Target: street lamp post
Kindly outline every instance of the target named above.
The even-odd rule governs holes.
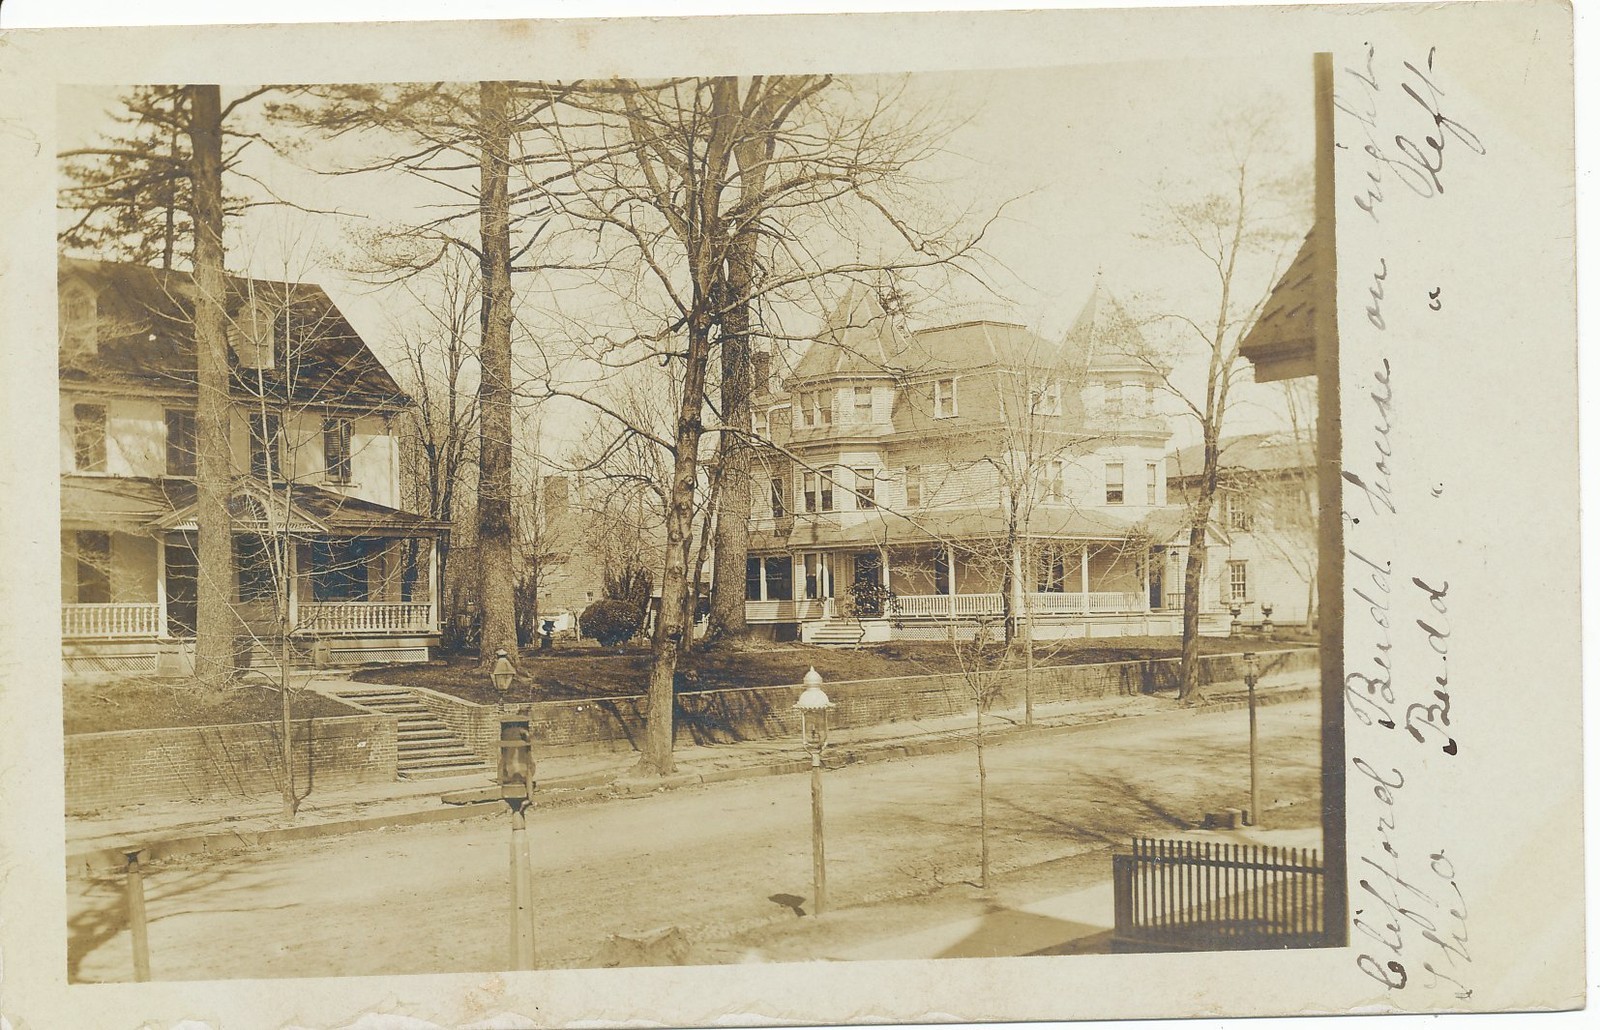
[[[511,810],[510,877],[511,881],[510,938],[512,968],[520,970],[536,968],[533,888],[525,811],[532,801],[535,767],[532,757],[529,719],[501,719],[498,777],[501,797]]]
[[[803,745],[811,758],[811,777],[814,915],[820,915],[827,905],[822,790],[822,756],[828,734],[828,712],[835,705],[821,688],[822,678],[812,667],[802,681],[805,688],[794,707],[801,717]]]
[[[1259,674],[1259,658],[1254,652],[1245,652],[1242,657],[1244,666],[1244,677],[1248,693],[1250,781],[1250,800],[1249,823],[1253,825],[1260,825],[1260,805],[1258,787],[1258,744],[1256,694],[1256,686]]]
[[[499,648],[491,674],[491,678],[499,695],[504,696],[512,686],[516,671],[508,656],[507,651]]]

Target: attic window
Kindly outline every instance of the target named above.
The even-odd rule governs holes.
[[[238,323],[230,328],[230,337],[237,359],[242,367],[252,369],[270,369],[276,366],[276,321],[264,305],[256,304],[240,313]]]
[[[98,314],[96,297],[88,287],[80,283],[74,283],[61,292],[59,304],[59,323],[61,346],[65,351],[94,353],[97,348],[98,338]]]

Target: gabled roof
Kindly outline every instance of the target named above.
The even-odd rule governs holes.
[[[1244,435],[1224,439],[1220,450],[1219,467],[1223,472],[1280,472],[1314,468],[1316,459],[1312,442],[1306,438],[1297,438],[1294,433],[1280,431]],[[1203,466],[1203,447],[1197,444],[1167,456],[1169,476],[1181,479],[1199,475]]]
[[[61,347],[60,378],[65,383],[88,383],[189,391],[195,389],[196,363],[193,330],[193,278],[185,271],[165,271],[147,266],[62,258],[57,272],[62,289],[81,283],[94,293],[97,305],[97,341],[92,351]],[[296,351],[291,375],[280,369],[258,371],[241,365],[232,347],[229,356],[234,393],[314,404],[349,404],[359,406],[400,406],[410,402],[382,364],[320,286],[228,276],[224,304],[230,319],[239,317],[253,303],[293,313],[307,329],[304,346]]]
[[[796,380],[810,380],[832,375],[890,375],[900,364],[906,341],[874,292],[859,283],[851,283],[837,306],[825,321],[814,342],[810,344],[794,368],[792,378]]]
[[[448,523],[326,490],[309,484],[267,484],[253,480],[239,480],[229,501],[241,532],[264,529],[254,512],[279,513],[288,499],[291,532],[345,535],[401,535],[408,533],[427,535],[450,528]],[[62,476],[61,511],[64,520],[156,533],[194,528],[196,491],[194,482],[185,478]]]

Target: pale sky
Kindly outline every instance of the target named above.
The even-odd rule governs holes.
[[[946,200],[981,212],[1016,197],[986,236],[986,278],[1002,300],[987,299],[984,308],[1029,324],[1051,339],[1065,331],[1088,295],[1098,269],[1109,291],[1135,305],[1214,319],[1216,301],[1199,254],[1139,239],[1152,225],[1151,206],[1163,181],[1176,191],[1218,184],[1215,125],[1231,111],[1263,106],[1278,118],[1286,166],[1309,166],[1312,147],[1310,54],[1253,54],[1248,59],[1090,65],[1016,71],[916,74],[909,83],[908,101],[933,104],[959,124],[927,175],[939,181]],[[229,268],[266,278],[293,274],[323,285],[381,357],[390,358],[393,319],[409,317],[406,297],[352,280],[334,268],[331,256],[345,247],[344,229],[371,219],[400,222],[440,195],[436,188],[395,176],[335,178],[310,174],[262,150],[250,156],[250,167],[280,195],[303,205],[346,212],[347,219],[259,208],[241,217],[229,232]],[[90,87],[60,91],[60,147],[86,144],[104,125],[112,89]],[[1242,386],[1229,434],[1258,431],[1281,425],[1276,387]],[[309,149],[299,160],[322,167],[347,156]],[[1196,438],[1187,420],[1173,419],[1175,448]],[[925,303],[971,301],[982,294],[970,289]],[[539,307],[541,299],[534,284],[521,283],[522,301]],[[1247,276],[1253,287],[1266,288],[1266,266]],[[546,420],[546,438],[561,437],[560,417]],[[1179,381],[1192,382],[1197,373],[1180,363]]]

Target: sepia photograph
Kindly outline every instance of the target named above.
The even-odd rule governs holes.
[[[331,1001],[363,977],[401,1014],[431,981],[456,1025],[657,1024],[1458,1010],[1582,1005],[1581,770],[1517,814],[1507,772],[1580,759],[1575,569],[1537,542],[1577,552],[1575,436],[1560,369],[1573,359],[1571,256],[1535,234],[1570,227],[1570,123],[1494,105],[1571,84],[1570,66],[1524,76],[1464,55],[1500,17],[1530,55],[1560,5],[1444,4],[1431,37],[1396,6],[1393,32],[1283,30],[1264,11],[1102,12],[1103,39],[1137,16],[1160,39],[996,54],[1037,25],[1068,38],[1076,12],[979,18],[1000,34],[960,60],[960,15],[571,23],[451,25],[449,59],[378,60],[377,32],[424,52],[422,29],[286,27],[230,72],[226,55],[253,30],[218,27],[206,60],[165,50],[96,67],[15,34],[37,105],[7,131],[37,174],[3,266],[28,317],[31,437],[6,470],[7,509],[31,512],[29,592],[7,585],[6,695],[32,691],[40,893],[37,925],[59,938],[28,963],[97,1007],[167,985]],[[1479,805],[1544,827],[1522,876],[1556,866],[1577,920],[1541,923],[1547,970],[1494,987],[1510,961],[1484,957],[1546,904],[1509,893]],[[1488,557],[1512,441],[1473,438],[1492,397],[1513,400],[1529,438],[1553,440],[1530,537]],[[1510,662],[1508,642],[1526,641],[1561,735],[1488,742],[1511,717],[1479,696]],[[1496,296],[1484,240],[1510,228],[1496,198],[1510,178],[1526,192],[1525,279]],[[1543,298],[1527,367],[1510,372],[1473,355]],[[904,26],[922,49],[877,54],[872,27]],[[1572,604],[1501,608],[1540,578]],[[789,26],[796,50],[723,56]],[[1094,1002],[1050,999],[1055,977],[1097,986]],[[931,993],[878,1003],[892,969]],[[1126,1003],[1107,985],[1129,976],[1168,983]],[[1544,405],[1521,386],[1544,362],[1558,384]],[[650,34],[705,43],[644,60]],[[615,984],[662,1003],[583,1001]],[[341,70],[338,40],[369,39],[373,50]],[[1430,371],[1423,359],[1448,341],[1469,356]],[[1035,988],[996,1004],[1012,974]],[[1184,47],[1187,26],[1224,45]]]
[[[1306,53],[1217,83],[1199,63],[870,77],[764,75],[637,80],[62,90],[60,311],[62,624],[69,862],[69,977],[75,981],[334,975],[584,966],[1306,947],[1326,945],[1318,697],[1317,397],[1310,362],[1315,269],[1312,58]],[[1188,140],[1125,113],[1130,100],[1189,95]]]

